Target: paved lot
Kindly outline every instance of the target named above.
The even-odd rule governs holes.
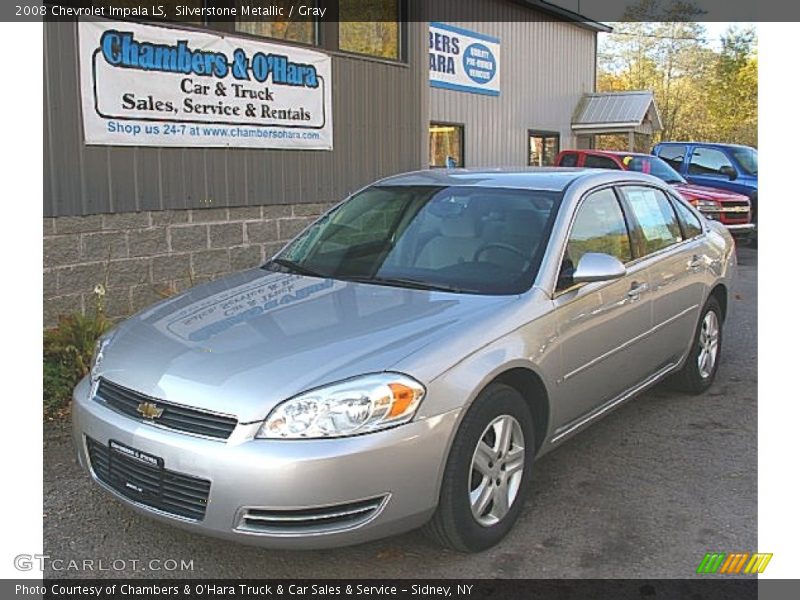
[[[659,387],[623,407],[536,463],[533,492],[515,529],[502,544],[480,555],[464,555],[439,549],[416,532],[360,546],[329,551],[281,552],[238,545],[189,534],[137,515],[92,486],[75,465],[66,432],[52,426],[45,429],[44,476],[44,549],[53,559],[102,559],[107,567],[114,560],[193,559],[194,572],[172,573],[140,571],[48,572],[47,576],[177,576],[249,578],[316,577],[531,577],[690,577],[706,550],[755,550],[757,546],[757,251],[746,248],[740,249],[740,277],[732,300],[733,314],[727,325],[722,364],[714,387],[703,397],[687,397]]]

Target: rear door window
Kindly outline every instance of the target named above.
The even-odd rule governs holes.
[[[681,241],[683,237],[676,214],[666,195],[661,190],[643,186],[624,186],[620,188],[634,219],[632,225],[634,244],[637,256],[641,257],[661,250]]]
[[[658,147],[657,155],[672,167],[680,172],[686,153],[687,146],[683,145],[670,145]]]
[[[679,220],[685,238],[690,239],[699,235],[702,233],[702,226],[699,218],[688,208],[684,202],[673,197],[671,199]]]
[[[619,165],[612,159],[608,157],[589,154],[584,157],[584,166],[588,168],[592,168],[613,169],[620,170]]]
[[[563,153],[560,159],[558,166],[565,167],[573,167],[577,166],[578,162],[578,154],[573,152]]]
[[[692,153],[688,169],[688,173],[694,175],[703,175],[720,176],[724,174],[720,171],[724,167],[733,167],[732,163],[725,153],[714,148],[696,147]]]

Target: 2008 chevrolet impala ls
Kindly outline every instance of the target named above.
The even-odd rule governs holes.
[[[687,392],[701,393],[711,385],[720,361],[721,338],[736,261],[732,239],[722,226],[706,219],[658,179],[633,172],[548,169],[516,171],[433,170],[389,177],[354,194],[307,228],[264,266],[232,275],[167,299],[117,326],[99,342],[91,373],[74,391],[74,439],[79,459],[97,484],[145,514],[203,533],[275,547],[306,548],[357,543],[423,526],[439,542],[462,551],[479,551],[500,541],[520,514],[537,458],[639,392],[667,377]]]

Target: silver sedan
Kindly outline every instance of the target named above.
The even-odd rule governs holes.
[[[321,217],[262,267],[230,275],[156,304],[119,325],[100,340],[90,375],[74,390],[74,441],[79,460],[99,486],[141,512],[193,531],[271,547],[308,548],[357,543],[422,526],[437,542],[462,551],[479,551],[500,541],[518,517],[529,489],[535,459],[642,391],[664,379],[693,394],[710,387],[720,362],[722,334],[736,262],[732,239],[722,226],[703,217],[660,180],[632,172],[546,169],[514,171],[433,170],[393,176],[359,191]]]

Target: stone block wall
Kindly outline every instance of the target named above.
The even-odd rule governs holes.
[[[200,283],[234,271],[257,266],[264,262],[327,208],[326,204],[298,204],[248,207],[156,211],[61,217],[44,217],[43,222],[43,245],[44,326],[53,326],[61,315],[94,310],[96,284],[102,284],[106,287],[105,308],[108,317],[117,318],[129,315],[163,298]]]

